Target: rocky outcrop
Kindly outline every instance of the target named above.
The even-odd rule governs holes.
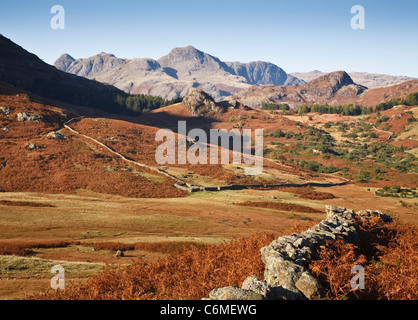
[[[205,92],[197,89],[193,89],[188,95],[183,98],[183,103],[189,110],[192,116],[204,116],[209,115],[215,113],[221,113],[225,112],[224,108],[216,103],[212,97]]]
[[[386,87],[400,84],[404,82],[416,79],[411,77],[405,76],[395,76],[383,74],[375,74],[363,72],[351,72],[347,74],[352,78],[355,83],[364,86],[370,89],[377,88]],[[304,73],[298,72],[289,74],[306,82],[309,82],[321,76],[327,74],[317,70],[309,72]]]
[[[53,131],[47,134],[48,139],[49,138],[59,140],[64,140],[68,138],[68,137],[59,132],[55,131]]]
[[[319,103],[340,104],[351,103],[360,97],[367,88],[355,83],[345,71],[338,71],[332,73],[326,74],[315,79],[308,83],[297,86],[278,86],[268,85],[252,87],[241,91],[233,96],[232,98],[243,103],[251,107],[260,107],[265,103],[286,103],[295,108],[296,107],[303,104]]]
[[[7,116],[9,116],[11,112],[11,111],[10,107],[0,107],[0,112]]]
[[[38,123],[43,121],[43,116],[24,112],[19,112],[16,117],[17,121],[26,122],[36,122]]]
[[[261,249],[261,258],[265,265],[264,279],[262,280],[254,276],[248,277],[244,282],[241,289],[235,286],[215,289],[210,293],[209,298],[215,300],[222,300],[226,299],[235,300],[247,299],[251,298],[269,300],[302,300],[323,297],[324,291],[321,284],[309,271],[309,265],[311,261],[318,259],[321,248],[328,241],[334,241],[341,240],[345,243],[350,243],[358,247],[360,245],[359,236],[355,226],[355,218],[368,219],[377,216],[384,222],[390,222],[391,218],[379,211],[370,210],[357,212],[345,208],[330,206],[326,206],[327,215],[325,220],[304,232],[280,237],[269,245]]]
[[[233,73],[237,75],[245,78],[249,84],[256,85],[266,84],[281,85],[300,85],[306,82],[286,73],[283,69],[274,64],[269,62],[259,61],[247,63],[233,62],[225,62],[234,71]]]

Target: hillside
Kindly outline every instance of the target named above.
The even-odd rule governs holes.
[[[270,85],[254,86],[248,89],[241,91],[231,97],[233,99],[251,107],[260,107],[266,103],[288,103],[293,109],[299,105],[320,104],[338,105],[347,104],[357,104],[365,106],[373,106],[393,98],[405,98],[408,94],[418,91],[418,80],[414,80],[402,83],[398,85],[383,88],[369,89],[363,86],[356,84],[350,76],[345,71],[339,71],[323,75],[305,84],[298,86],[276,86]]]
[[[113,85],[126,92],[134,94],[140,93],[158,96],[168,99],[172,99],[179,96],[184,96],[193,88],[199,88],[211,94],[217,101],[250,86],[269,83],[279,85],[300,84],[304,82],[289,75],[283,70],[274,64],[260,61],[247,63],[233,62],[224,62],[216,57],[201,51],[191,46],[180,48],[175,48],[168,54],[157,60],[147,58],[125,59],[118,58],[111,54],[102,53],[88,58],[76,60],[67,54],[65,54],[58,58],[54,65],[60,70]]]
[[[306,84],[289,86],[259,85],[244,90],[243,101],[217,101],[207,92],[194,88],[178,103],[167,105],[160,102],[137,116],[110,113],[100,109],[100,100],[90,100],[87,104],[77,103],[78,86],[84,86],[98,99],[109,98],[99,88],[107,88],[127,106],[142,98],[152,102],[154,98],[121,94],[118,89],[46,66],[39,59],[8,40],[2,39],[5,50],[1,51],[0,120],[0,298],[21,299],[31,294],[48,299],[57,297],[55,291],[50,295],[51,266],[58,264],[65,266],[65,282],[76,290],[65,290],[62,298],[141,298],[185,298],[200,299],[219,286],[240,285],[251,273],[261,277],[264,271],[259,255],[261,249],[280,235],[289,235],[312,227],[326,218],[325,205],[356,210],[379,210],[404,223],[417,224],[417,130],[418,106],[400,99],[384,108],[370,108],[366,114],[344,115],[340,113],[300,112],[294,108],[251,108],[244,104],[258,101],[300,103],[345,103],[357,101],[370,105],[418,91],[416,80],[391,87],[367,90],[342,71],[322,76]],[[260,64],[232,65],[188,47],[190,58],[183,62],[176,52],[160,61],[147,60],[125,61],[104,53],[96,57],[99,65],[79,63],[67,54],[59,61],[62,68],[78,66],[81,73],[97,75],[134,63],[147,72],[182,77],[193,61],[196,74],[212,73],[256,81],[270,81],[267,70]],[[222,147],[230,161],[220,165],[221,154],[214,155],[218,163],[182,163],[177,144],[162,156],[169,161],[169,151],[175,151],[175,161],[162,164],[156,160],[157,149],[165,142],[156,138],[163,128],[180,144],[179,120],[186,122],[188,139],[180,146],[185,148],[188,158],[199,155],[199,160],[211,160],[204,148],[219,147],[219,139],[206,141],[189,130],[233,129],[232,142],[247,130],[263,129],[262,173],[248,176],[245,171],[252,165],[232,159],[235,154],[243,161],[242,149],[232,150],[230,138]],[[381,253],[369,239],[370,230],[360,234],[368,245],[368,266],[376,272],[384,270],[374,259],[382,257],[382,262],[407,274],[410,267],[416,265],[416,249],[407,249],[411,239],[416,239],[414,228],[375,225],[372,218],[369,226],[387,248]],[[404,295],[388,290],[377,290],[382,298],[390,291],[393,297],[416,295],[413,281],[393,277],[389,287],[407,288]],[[340,256],[323,247],[323,258],[317,262],[328,268]],[[37,90],[36,83],[51,85],[51,93],[44,87],[47,97]],[[329,235],[329,227],[341,231],[325,221],[319,231]],[[258,144],[253,135],[250,140],[252,153]],[[293,242],[284,248],[292,258]],[[270,70],[280,78],[280,70],[270,65]],[[340,298],[343,294],[328,292],[328,297]],[[300,252],[304,240],[294,242]],[[59,96],[61,88],[67,92],[70,96]],[[98,271],[105,264],[110,265],[106,271]],[[241,75],[231,75],[230,68]],[[383,273],[373,279],[384,279]],[[405,231],[406,237],[397,237]]]
[[[125,106],[118,104],[116,99],[118,95],[125,96],[126,94],[113,86],[107,85],[70,74],[57,70],[56,68],[45,63],[35,55],[30,53],[14,43],[10,40],[0,35],[0,82],[19,89],[33,93],[41,97],[86,107],[92,107],[115,113],[122,113],[126,111]]]

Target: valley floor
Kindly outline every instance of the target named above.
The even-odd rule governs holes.
[[[377,209],[396,217],[401,221],[418,223],[417,204],[415,199],[382,198],[374,196],[374,189],[351,184],[344,186],[325,188],[315,188],[315,192],[335,195],[333,199],[319,200],[306,199],[285,190],[249,190],[194,193],[184,198],[156,199],[135,199],[80,190],[74,195],[35,193],[0,193],[0,248],[12,248],[21,244],[30,248],[25,257],[13,255],[0,255],[0,299],[19,299],[31,294],[49,289],[52,265],[60,264],[65,268],[66,285],[75,284],[98,272],[105,264],[129,264],[139,259],[147,263],[166,257],[169,251],[180,249],[185,244],[209,245],[226,242],[236,236],[250,236],[259,231],[276,233],[290,228],[296,224],[307,225],[325,217],[324,204],[343,206],[354,210]],[[245,202],[282,203],[295,210],[283,210],[238,205]],[[115,258],[115,247],[136,243],[135,249],[125,251],[125,257]],[[311,211],[319,213],[305,213]]]

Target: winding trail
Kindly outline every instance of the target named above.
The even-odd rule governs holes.
[[[70,127],[69,124],[74,121],[77,120],[84,118],[85,117],[76,117],[78,118],[73,118],[68,121],[64,123],[64,127],[74,133],[92,141],[96,143],[104,148],[113,154],[119,157],[126,162],[154,171],[158,173],[166,176],[181,183],[184,183],[184,181],[160,169],[141,163],[135,161],[127,158],[121,154],[117,152],[108,146],[101,142],[89,136],[83,134]]]
[[[376,131],[388,134],[391,135],[386,139],[389,140],[390,140],[394,134],[395,133],[387,131],[381,130],[376,128],[376,126],[373,126],[373,129]]]
[[[342,177],[339,178],[346,180],[340,183],[336,183],[328,182],[330,183],[309,182],[301,184],[294,184],[288,183],[267,185],[259,184],[231,185],[212,187],[192,185],[177,177],[168,173],[161,169],[138,162],[127,158],[123,155],[117,152],[110,147],[101,142],[96,139],[81,133],[71,127],[70,128],[70,123],[85,118],[84,116],[73,118],[64,123],[63,127],[75,134],[90,140],[104,148],[116,156],[128,163],[151,170],[167,177],[175,181],[174,186],[179,189],[190,193],[204,191],[213,191],[236,190],[243,190],[253,188],[265,188],[288,187],[307,187],[305,186],[327,187],[340,186],[345,185],[351,181]]]

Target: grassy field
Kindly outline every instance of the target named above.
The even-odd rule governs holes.
[[[38,193],[0,193],[0,201],[21,202],[24,206],[0,205],[0,244],[9,245],[25,242],[41,243],[51,241],[68,241],[73,243],[60,247],[31,248],[29,255],[24,257],[10,256],[0,256],[0,299],[22,298],[23,294],[41,291],[49,288],[50,271],[51,265],[60,264],[64,266],[70,280],[77,282],[97,272],[103,264],[130,264],[141,258],[146,262],[152,262],[167,256],[167,252],[151,250],[127,250],[124,257],[116,259],[114,250],[93,250],[95,243],[120,243],[124,244],[147,243],[161,243],[169,245],[175,243],[216,244],[228,241],[235,235],[248,237],[260,231],[273,233],[288,229],[297,223],[306,224],[325,218],[325,213],[308,213],[242,206],[237,205],[246,201],[257,202],[274,202],[304,206],[324,212],[325,204],[344,206],[357,210],[366,209],[378,209],[395,216],[401,220],[418,223],[417,212],[418,205],[414,199],[401,199],[406,205],[400,205],[400,199],[375,197],[373,189],[352,185],[331,188],[314,188],[318,192],[325,192],[334,194],[335,199],[319,200],[304,199],[295,194],[279,190],[250,190],[195,193],[186,198],[160,199],[135,199],[95,193],[81,190],[75,195],[44,194]],[[30,203],[48,204],[52,207],[31,207]]]

